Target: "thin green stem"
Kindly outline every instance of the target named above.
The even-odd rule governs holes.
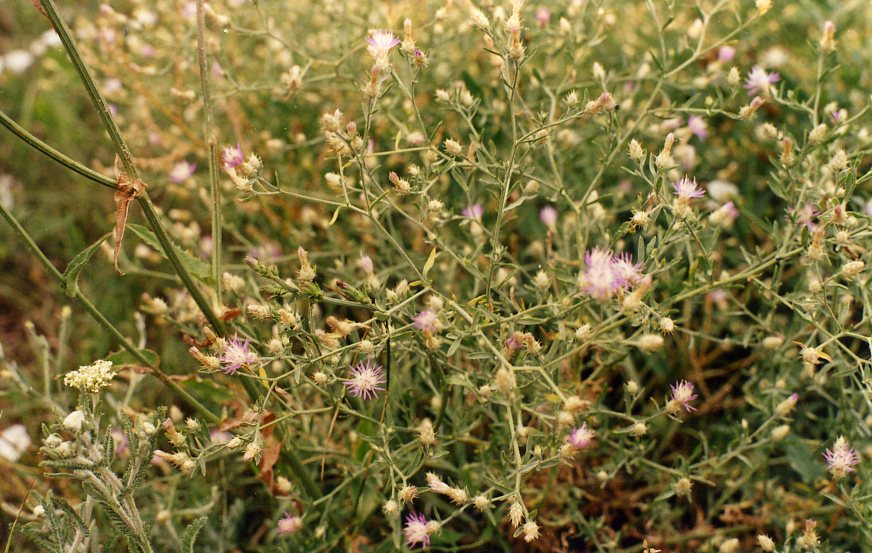
[[[115,180],[99,173],[83,165],[48,145],[33,135],[24,128],[19,125],[0,109],[0,123],[23,141],[35,149],[76,173],[96,183],[109,188],[117,189],[117,184]]]

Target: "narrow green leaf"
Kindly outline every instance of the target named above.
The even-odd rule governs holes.
[[[78,291],[78,287],[77,282],[79,274],[93,254],[97,250],[101,243],[109,237],[112,233],[106,233],[92,244],[78,254],[70,261],[64,274],[65,285],[64,286],[66,294],[70,297],[75,297]]]
[[[187,526],[181,537],[182,545],[181,553],[194,553],[194,544],[197,536],[207,521],[207,517],[200,517]]]
[[[431,252],[427,261],[424,266],[422,274],[426,278],[430,270],[435,263],[436,258],[438,254],[436,248],[434,247]]]
[[[106,360],[111,361],[116,367],[129,366],[142,366],[142,361],[126,350],[123,350],[113,353],[106,357]],[[152,367],[158,366],[160,361],[159,355],[156,352],[146,349],[139,350],[149,362]]]
[[[211,268],[209,264],[186,251],[174,243],[172,245],[183,267],[192,275],[203,282],[209,283],[212,281],[211,274]],[[131,223],[126,227],[150,246],[163,255],[163,251],[157,238],[152,231],[143,226]]]

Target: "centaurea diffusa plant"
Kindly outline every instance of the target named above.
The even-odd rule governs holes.
[[[872,139],[869,129],[868,22],[859,2],[808,9],[717,0],[688,4],[557,1],[340,3],[140,2],[88,11],[40,0],[38,11],[23,3],[35,37],[51,22],[73,65],[55,52],[34,63],[34,91],[73,102],[72,86],[44,88],[49,81],[80,78],[113,145],[90,144],[83,152],[59,131],[41,139],[3,114],[4,126],[54,161],[113,191],[102,217],[79,230],[96,243],[65,256],[31,229],[20,208],[0,201],[0,210],[19,240],[97,326],[70,327],[46,339],[26,328],[36,369],[4,359],[11,394],[48,422],[41,455],[26,452],[19,463],[39,463],[81,486],[36,484],[33,495],[13,495],[33,544],[51,551],[75,548],[183,550],[198,532],[198,547],[268,551],[403,550],[636,551],[778,549],[795,546],[855,550],[872,541],[868,460],[872,421],[869,272]],[[29,99],[14,114],[30,126]],[[81,345],[50,351],[72,334]],[[115,253],[123,278],[105,270]]]

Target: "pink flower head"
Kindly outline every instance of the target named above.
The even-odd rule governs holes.
[[[413,319],[413,326],[423,332],[432,334],[438,331],[439,327],[438,314],[432,309],[428,309],[421,310]]]
[[[258,355],[249,348],[249,340],[245,339],[243,343],[239,340],[234,338],[228,341],[220,358],[224,372],[229,375],[233,374],[242,367],[255,365],[258,361]]]
[[[677,181],[673,185],[674,193],[678,195],[679,199],[689,201],[690,199],[697,198],[704,196],[705,192],[699,188],[695,178],[691,181],[686,175],[685,177]]]
[[[370,274],[374,273],[374,266],[373,261],[371,257],[367,255],[361,254],[359,261],[359,266],[363,269],[365,273]]]
[[[420,544],[423,549],[430,544],[429,525],[428,521],[424,515],[420,513],[411,513],[407,515],[403,532],[407,544],[410,548]]]
[[[694,391],[695,389],[694,384],[684,380],[682,380],[671,386],[672,400],[680,407],[684,408],[688,412],[696,411],[696,408],[689,404],[690,402],[696,400],[698,396]]]
[[[365,362],[360,362],[355,366],[349,368],[349,378],[345,381],[345,385],[351,395],[367,400],[377,397],[379,391],[383,391],[385,380],[381,366],[374,363],[369,359]]]
[[[369,53],[379,66],[387,66],[389,51],[400,43],[399,38],[395,37],[391,31],[385,30],[377,30],[370,35],[366,41],[368,45],[367,49]]]
[[[127,454],[129,441],[127,436],[121,429],[113,428],[110,433],[112,437],[114,446],[114,453],[116,457],[121,457]]]
[[[584,292],[593,297],[602,300],[606,299],[623,285],[614,270],[614,258],[611,252],[598,248],[587,252],[584,257],[586,268],[582,276]]]
[[[544,7],[539,7],[536,11],[535,16],[537,24],[540,28],[544,28],[550,23],[551,19],[551,12],[548,8]]]
[[[696,136],[701,140],[704,140],[708,134],[706,121],[701,117],[693,115],[688,118],[687,125],[689,130]]]
[[[194,173],[196,169],[196,164],[185,161],[182,161],[174,165],[168,176],[170,181],[177,184],[188,180]]]
[[[788,214],[796,214],[797,221],[805,226],[810,232],[814,232],[817,228],[817,224],[814,222],[814,218],[819,215],[819,212],[814,205],[809,203],[798,210],[794,210],[792,207],[787,209]]]
[[[722,63],[726,63],[731,61],[735,58],[736,49],[730,46],[721,46],[718,51],[718,61]]]
[[[856,449],[851,448],[844,436],[840,436],[834,444],[832,449],[827,449],[824,455],[830,471],[835,478],[839,479],[854,471],[854,467],[860,463],[860,457]]]
[[[556,225],[558,217],[558,213],[557,209],[550,205],[542,208],[539,215],[540,219],[549,229],[553,229]]]
[[[210,433],[210,441],[212,445],[221,445],[226,444],[231,441],[235,437],[232,433],[225,431],[216,430],[212,430]]]
[[[506,346],[508,350],[515,351],[521,349],[524,347],[523,335],[518,332],[514,332],[506,341]]]
[[[277,530],[278,534],[284,536],[292,534],[299,530],[302,525],[302,520],[299,516],[294,516],[286,512],[284,516],[277,522]]]
[[[640,282],[642,278],[641,270],[643,265],[637,263],[633,264],[632,257],[629,253],[624,253],[614,256],[612,262],[612,266],[613,272],[616,277],[620,287],[627,288],[634,286]]]
[[[570,434],[568,440],[569,444],[574,448],[578,450],[582,450],[586,448],[591,444],[593,439],[596,435],[596,432],[588,427],[586,423],[583,423],[582,426],[575,428]]]
[[[868,200],[865,206],[865,211],[866,215],[872,217],[872,199],[871,199],[869,200]]]
[[[729,201],[714,211],[711,216],[711,220],[716,223],[724,226],[728,228],[732,226],[735,221],[739,216],[739,212],[733,201]]]
[[[244,162],[244,154],[240,144],[238,143],[235,147],[230,145],[224,147],[222,151],[222,164],[225,170],[235,169]]]
[[[481,219],[484,211],[482,205],[479,203],[475,203],[462,210],[462,215],[469,218],[477,220]]]
[[[749,97],[758,93],[768,94],[770,89],[770,85],[780,80],[780,76],[777,72],[769,73],[759,65],[753,67],[747,78],[744,87],[748,92]]]

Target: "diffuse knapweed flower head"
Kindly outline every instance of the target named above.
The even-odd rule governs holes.
[[[243,367],[250,367],[256,365],[259,361],[259,355],[250,348],[248,338],[241,342],[238,338],[228,340],[220,357],[222,368],[226,374],[232,375],[238,370]]]
[[[290,535],[298,531],[302,525],[302,520],[299,516],[295,516],[286,512],[284,516],[280,519],[278,521],[276,525],[277,533],[282,536]]]
[[[64,384],[70,387],[75,388],[87,392],[96,393],[109,385],[115,374],[112,368],[112,361],[104,360],[100,360],[90,365],[80,366],[77,370],[67,373],[64,377]]]
[[[239,166],[244,162],[244,154],[241,145],[237,144],[236,146],[228,145],[223,148],[222,153],[222,165],[226,172]]]
[[[419,312],[413,319],[413,326],[426,334],[433,334],[439,331],[440,325],[438,315],[435,310],[428,308]]]
[[[600,300],[605,300],[620,287],[619,279],[614,270],[613,263],[614,258],[611,252],[598,248],[586,252],[584,260],[587,269],[580,275],[582,282],[582,289],[589,295]]]
[[[383,391],[385,380],[383,373],[382,366],[374,363],[369,359],[364,362],[360,362],[355,366],[349,367],[349,378],[345,381],[345,385],[351,395],[363,399],[368,400],[377,397],[379,391]]]
[[[632,255],[625,253],[616,256],[607,250],[596,248],[587,252],[584,259],[585,269],[579,276],[578,282],[581,289],[587,294],[599,300],[605,300],[620,289],[628,289],[638,284],[642,280],[641,264],[632,263]]]
[[[367,39],[367,51],[372,57],[376,66],[383,70],[389,68],[389,56],[391,49],[400,44],[400,40],[390,30],[375,30]]]
[[[573,429],[568,438],[568,442],[575,450],[582,450],[586,448],[591,444],[593,439],[596,435],[596,432],[588,427],[586,423],[583,423],[582,426]]]
[[[682,410],[689,412],[696,411],[695,407],[691,405],[691,402],[697,399],[694,384],[685,380],[681,380],[671,386],[671,398],[667,404],[667,411],[672,414],[676,414]]]
[[[844,478],[849,472],[853,472],[855,467],[860,463],[860,456],[856,449],[852,448],[844,436],[840,436],[836,441],[831,449],[827,449],[824,455],[830,471],[834,478],[839,479]]]
[[[678,200],[688,202],[692,199],[701,197],[705,195],[705,192],[698,187],[697,181],[695,178],[691,180],[686,174],[682,179],[680,179],[673,184],[674,193],[678,196]]]
[[[412,547],[419,545],[423,548],[427,547],[430,543],[430,533],[429,522],[423,514],[419,513],[409,513],[406,518],[403,530],[403,534],[406,540],[407,546]]]
[[[769,73],[762,67],[758,65],[753,67],[749,73],[744,87],[748,92],[748,94],[752,96],[759,93],[768,96],[770,93],[770,85],[780,81],[780,76],[777,72]]]

